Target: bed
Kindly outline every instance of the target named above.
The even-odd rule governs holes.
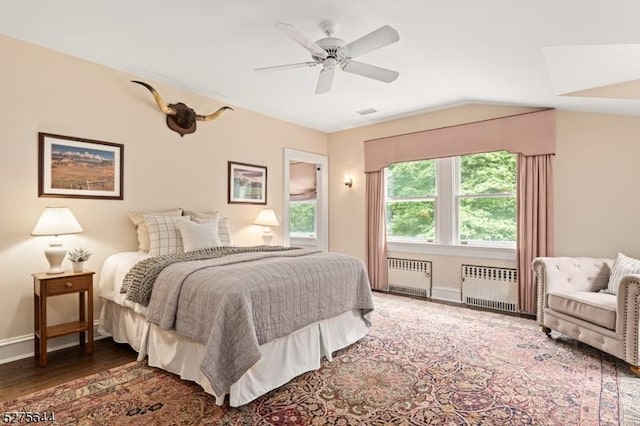
[[[220,256],[197,258],[184,254],[186,258],[173,262],[175,256],[154,256],[144,252],[124,252],[112,255],[104,262],[98,285],[102,303],[99,332],[111,335],[116,342],[127,343],[138,352],[138,360],[147,359],[148,364],[177,374],[183,379],[196,382],[221,405],[229,394],[229,405],[235,407],[243,405],[289,381],[300,374],[319,368],[323,356],[331,362],[333,352],[352,344],[366,335],[370,326],[369,316],[374,307],[364,265],[359,259],[344,255],[301,249],[280,248],[278,252],[264,247],[259,250],[242,248]],[[132,276],[141,281],[154,282],[147,303],[139,297],[132,297]],[[158,260],[173,259],[161,268],[157,267]],[[150,269],[154,269],[156,278],[149,279]]]

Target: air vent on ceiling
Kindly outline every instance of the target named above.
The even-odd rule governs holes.
[[[378,112],[377,111],[377,110],[373,108],[367,108],[356,112],[361,115],[366,115],[374,113]]]

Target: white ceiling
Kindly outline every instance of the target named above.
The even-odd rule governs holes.
[[[553,107],[576,110],[640,115],[640,99],[599,97],[561,95],[640,78],[640,0],[486,0],[482,1],[456,0],[171,0],[22,0],[3,3],[0,13],[0,33],[135,74],[142,79],[160,81],[234,105],[325,132],[331,132],[463,103],[483,103]],[[273,26],[280,22],[291,24],[313,41],[325,37],[317,24],[330,18],[340,24],[335,36],[349,42],[386,24],[395,28],[400,36],[399,42],[359,57],[359,61],[397,70],[401,76],[390,85],[338,70],[330,93],[314,95],[319,66],[259,74],[253,68],[310,61],[309,53]],[[355,112],[370,107],[379,111],[363,117]],[[166,98],[169,103],[181,100]]]

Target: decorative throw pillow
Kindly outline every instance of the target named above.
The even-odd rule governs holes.
[[[208,248],[221,246],[221,245],[218,235],[218,218],[211,218],[208,223],[202,223],[202,224],[190,221],[188,222],[185,221],[177,223],[181,235],[183,247],[185,252]]]
[[[628,257],[621,253],[618,253],[617,257],[613,264],[607,289],[602,290],[603,293],[617,294],[620,281],[625,275],[634,274],[640,274],[640,260],[635,259]]]
[[[128,212],[130,219],[136,227],[137,231],[139,245],[138,250],[148,252],[150,247],[149,238],[149,232],[144,217],[145,214],[178,217],[182,215],[183,210],[180,208],[177,209],[157,212]]]
[[[220,240],[221,245],[228,246],[232,245],[229,228],[228,226],[229,222],[229,217],[218,218],[218,236]]]
[[[149,254],[154,255],[163,255],[181,253],[184,251],[180,232],[177,223],[182,222],[189,221],[190,217],[186,216],[176,217],[144,214],[144,219],[148,228],[150,245],[149,248]]]
[[[219,215],[219,211],[205,212],[187,210],[183,210],[183,216],[190,216],[192,221],[199,223],[202,223],[208,220],[213,218],[217,219]]]

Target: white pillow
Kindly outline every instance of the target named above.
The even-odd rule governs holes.
[[[187,210],[183,210],[183,216],[190,216],[192,221],[199,223],[206,222],[208,219],[215,218],[217,219],[219,215],[219,211],[214,211],[206,212]]]
[[[617,294],[620,282],[623,277],[630,274],[640,274],[640,260],[635,259],[628,257],[621,253],[618,253],[617,257],[613,264],[607,289],[602,290],[603,293]]]
[[[148,228],[144,219],[144,214],[178,217],[183,214],[183,210],[179,208],[171,210],[156,212],[141,212],[133,211],[128,213],[130,219],[136,228],[137,232],[140,251],[149,251],[149,247],[150,245]]]
[[[222,246],[218,234],[218,218],[210,218],[207,223],[185,222],[181,222],[177,223],[181,235],[183,247],[185,252],[208,248]]]
[[[149,231],[149,239],[150,243],[149,250],[149,254],[154,255],[163,255],[179,253],[183,253],[183,248],[182,239],[177,224],[181,222],[189,221],[190,217],[186,216],[178,217],[163,216],[144,214],[144,219]]]

